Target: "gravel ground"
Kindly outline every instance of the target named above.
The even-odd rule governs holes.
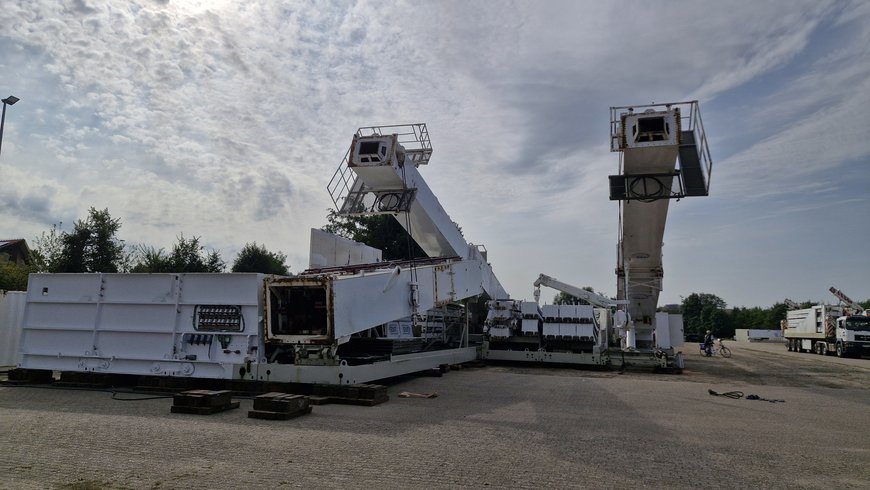
[[[441,377],[406,377],[390,383],[391,401],[375,407],[320,405],[309,415],[287,421],[264,421],[245,418],[253,402],[242,398],[240,409],[209,416],[170,414],[171,399],[116,402],[108,392],[0,386],[0,488],[104,489],[109,488],[429,488],[630,488],[693,488],[710,485],[728,488],[870,488],[870,409],[870,359],[847,360],[787,352],[782,345],[728,343],[735,353],[731,359],[701,357],[687,346],[687,369],[680,375],[502,364],[456,370]],[[709,396],[708,388],[720,392],[738,390],[784,403]],[[397,398],[401,391],[439,394],[430,400]]]

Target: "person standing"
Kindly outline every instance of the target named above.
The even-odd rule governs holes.
[[[712,356],[712,351],[714,343],[714,337],[711,331],[707,329],[704,339],[704,346],[705,352],[708,357]]]

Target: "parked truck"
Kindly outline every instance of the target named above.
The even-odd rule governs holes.
[[[788,350],[794,352],[812,352],[822,355],[834,353],[839,357],[870,355],[870,316],[862,315],[849,315],[847,306],[816,305],[805,309],[787,311],[787,319],[783,321],[783,334]]]

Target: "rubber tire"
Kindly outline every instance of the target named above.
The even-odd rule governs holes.
[[[722,346],[719,351],[721,357],[726,358],[730,358],[732,354],[729,348]]]
[[[841,343],[837,343],[836,346],[836,353],[837,357],[842,358],[847,357],[843,347]]]

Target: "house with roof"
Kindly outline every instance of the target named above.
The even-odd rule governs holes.
[[[25,265],[30,263],[30,251],[25,239],[9,239],[7,240],[0,240],[0,262],[9,262],[20,265]]]

